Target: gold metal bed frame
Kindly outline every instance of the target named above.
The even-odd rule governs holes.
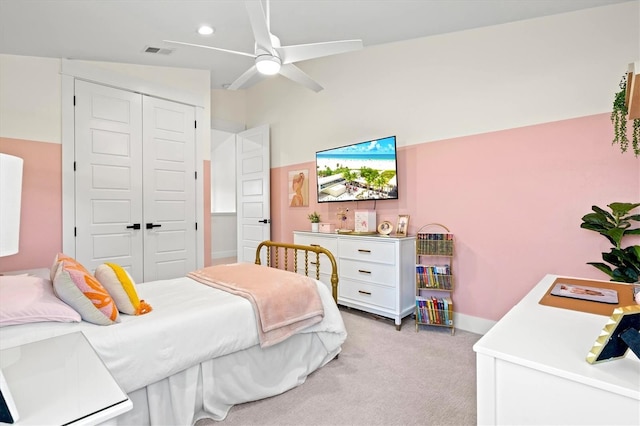
[[[266,248],[266,260],[267,266],[287,270],[298,273],[298,251],[302,251],[305,253],[300,257],[304,257],[304,274],[309,277],[309,264],[315,266],[316,271],[315,278],[320,281],[320,254],[326,255],[332,266],[331,281],[332,296],[337,305],[338,295],[338,282],[337,265],[334,256],[329,250],[317,245],[310,246],[286,243],[275,242],[267,240],[262,242],[257,246],[256,253],[255,264],[261,265],[261,251],[263,247]],[[280,249],[284,249],[283,260],[283,266],[280,265]],[[309,259],[309,252],[315,253],[315,261]],[[292,260],[291,265],[289,261],[290,257],[288,252],[293,250]]]

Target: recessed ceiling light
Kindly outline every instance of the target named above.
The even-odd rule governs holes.
[[[209,26],[205,25],[199,27],[197,31],[200,35],[210,35],[214,33],[215,31],[215,29]]]

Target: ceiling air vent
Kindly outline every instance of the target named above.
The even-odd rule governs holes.
[[[154,47],[150,46],[146,46],[144,50],[145,53],[157,54],[168,55],[172,53],[173,49]]]

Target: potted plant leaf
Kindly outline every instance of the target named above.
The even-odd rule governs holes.
[[[308,219],[310,220],[311,224],[312,232],[319,232],[320,215],[315,211],[308,215]]]
[[[582,223],[579,227],[600,233],[614,245],[608,253],[602,253],[602,257],[605,263],[599,262],[587,262],[608,275],[612,281],[631,283],[639,282],[640,272],[640,245],[633,245],[626,247],[622,247],[622,241],[625,236],[632,235],[640,235],[640,228],[634,226],[633,222],[640,222],[640,214],[632,214],[631,211],[639,207],[640,203],[627,203],[615,202],[608,205],[611,213],[597,206],[592,206],[593,212],[582,217]]]
[[[614,128],[614,138],[612,144],[619,144],[622,153],[626,152],[629,146],[629,139],[627,133],[628,102],[627,85],[627,75],[624,75],[619,84],[620,90],[615,94],[611,116],[611,120]],[[637,118],[632,120],[633,124],[632,138],[631,143],[633,152],[637,158],[640,154],[640,119]]]

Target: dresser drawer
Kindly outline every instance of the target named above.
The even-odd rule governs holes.
[[[294,242],[295,244],[311,246],[320,246],[328,250],[337,258],[338,249],[338,245],[337,238],[334,237],[324,236],[322,234],[318,235],[300,234],[294,234]]]
[[[396,285],[395,273],[396,269],[394,265],[361,261],[346,259],[340,259],[340,277],[347,279],[362,281],[370,283],[375,283],[394,288]]]
[[[343,238],[339,240],[339,248],[338,250],[341,258],[346,258],[391,264],[395,264],[395,244],[392,242],[382,242],[378,241]]]
[[[339,297],[367,305],[380,307],[387,309],[394,309],[395,305],[395,290],[391,288],[379,286],[362,282],[357,282],[346,279],[340,281],[338,288]]]

